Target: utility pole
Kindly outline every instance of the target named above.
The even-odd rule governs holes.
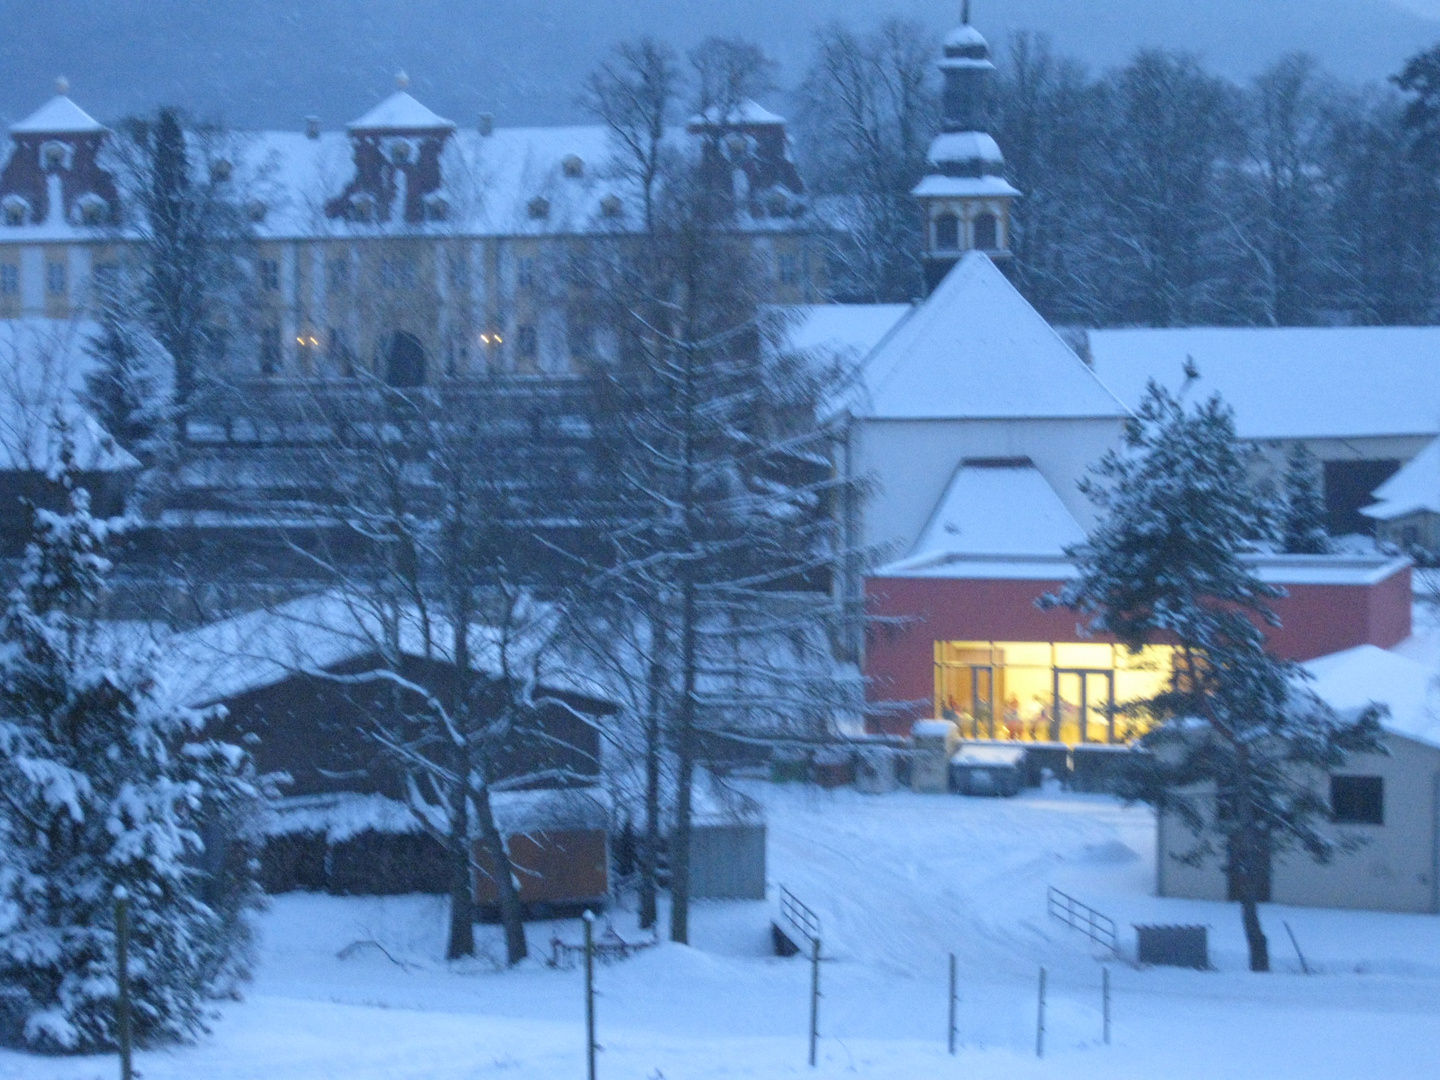
[[[821,940],[815,936],[812,940],[812,984],[809,1039],[809,1064],[813,1069],[817,1064],[818,1022],[819,1015]]]
[[[585,942],[585,981],[587,1080],[596,1080],[597,1073],[596,1058],[594,970],[594,928],[595,916],[593,911],[587,910],[583,915]]]
[[[122,887],[117,887],[114,893],[115,902],[117,999],[117,1014],[121,1080],[133,1080],[132,1055],[132,1012],[130,996],[128,961],[130,930],[129,921],[128,892]]]
[[[949,955],[949,996],[948,1019],[948,1051],[953,1056],[957,1052],[957,964],[955,955],[952,951]]]

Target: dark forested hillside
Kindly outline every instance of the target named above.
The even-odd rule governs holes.
[[[45,98],[56,75],[70,76],[78,99],[97,116],[112,118],[172,102],[240,126],[296,126],[310,112],[335,125],[351,119],[389,90],[395,69],[407,68],[420,95],[436,109],[462,123],[487,110],[503,123],[560,122],[574,117],[579,80],[609,43],[645,32],[686,46],[709,34],[746,34],[783,62],[782,83],[798,79],[815,27],[833,19],[866,24],[892,14],[919,20],[938,30],[954,23],[959,5],[953,0],[506,0],[88,0],[0,0],[0,120],[15,121]],[[1022,28],[1048,33],[1062,50],[1098,67],[1112,67],[1146,44],[1197,52],[1219,73],[1246,78],[1286,51],[1307,50],[1343,79],[1381,78],[1440,32],[1440,25],[1404,12],[1390,0],[1039,0],[977,0],[976,19],[996,43]]]

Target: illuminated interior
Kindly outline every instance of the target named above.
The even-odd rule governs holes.
[[[955,721],[967,739],[1066,743],[1129,743],[1149,728],[1149,718],[1125,711],[1125,705],[1157,695],[1171,684],[1175,649],[1168,646],[1152,646],[1132,655],[1124,646],[1088,643],[1005,642],[935,642],[935,716]]]

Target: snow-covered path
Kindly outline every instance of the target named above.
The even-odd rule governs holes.
[[[1224,905],[1153,899],[1153,832],[1148,812],[1093,797],[1038,792],[1008,802],[899,794],[883,797],[756,785],[770,812],[770,875],[818,909],[825,933],[822,1075],[995,1077],[1349,1078],[1434,1076],[1440,1049],[1440,918],[1267,908],[1263,914],[1279,970],[1269,977],[1247,974],[1237,916]],[[377,899],[295,895],[279,898],[267,918],[263,963],[246,1002],[227,1006],[213,1036],[196,1046],[140,1056],[144,1080],[284,1080],[583,1076],[581,977],[534,963],[504,974],[485,961],[453,968],[440,963],[444,903],[429,897]],[[700,904],[693,949],[666,946],[600,971],[601,1076],[669,1080],[816,1075],[805,1067],[808,966],[768,956],[771,903]],[[1122,925],[1156,921],[1209,923],[1217,972],[1143,971],[1111,962],[1115,988],[1115,1045],[1100,1045],[1099,963],[1084,938],[1046,918],[1044,889],[1051,883],[1092,903]],[[81,1080],[115,1075],[110,1059],[54,1060],[0,1052],[0,1079]],[[954,1060],[944,1053],[946,953],[960,958],[962,1053]],[[1034,1058],[1035,980],[1041,964],[1052,974],[1046,1058]],[[552,931],[578,940],[575,924],[531,926],[532,950],[545,953]],[[1282,922],[1289,921],[1318,975],[1301,976]],[[613,916],[619,932],[636,937],[630,915]],[[345,946],[367,939],[385,947],[361,946],[338,958]]]

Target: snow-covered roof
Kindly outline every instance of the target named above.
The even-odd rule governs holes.
[[[1339,328],[1214,328],[1102,330],[1089,332],[1089,350],[1097,374],[1132,408],[1141,400],[1151,378],[1177,392],[1184,386],[1187,357],[1199,371],[1191,397],[1218,392],[1234,408],[1238,436],[1248,439],[1329,438],[1440,434],[1440,327]]]
[[[969,162],[978,161],[998,165],[1004,163],[1004,156],[996,140],[987,133],[972,131],[968,132],[946,133],[937,136],[931,141],[926,160],[934,166],[949,162]]]
[[[904,560],[878,572],[883,576],[967,560],[1008,559],[1017,556],[1062,556],[1067,547],[1085,542],[1086,534],[1050,485],[1030,461],[965,461],[958,469],[917,542]]]
[[[1415,457],[1372,493],[1377,502],[1373,505],[1361,509],[1361,513],[1375,520],[1390,521],[1421,512],[1440,513],[1440,438],[1431,442]]]
[[[694,114],[687,123],[693,127],[721,124],[774,125],[786,123],[785,118],[765,108],[752,99],[747,99],[734,107],[724,111],[718,106],[713,106],[701,114]]]
[[[941,198],[969,198],[1020,197],[1022,193],[1001,176],[965,177],[953,177],[941,175],[925,176],[912,191],[912,195],[918,198],[932,197]]]
[[[384,235],[501,236],[582,234],[635,227],[641,221],[633,187],[606,167],[615,154],[609,130],[600,124],[525,128],[496,127],[489,136],[472,129],[458,129],[447,139],[441,159],[442,194],[448,205],[446,221],[407,224],[396,215],[387,223],[362,223],[326,217],[325,205],[343,191],[354,174],[353,144],[345,132],[324,132],[312,139],[302,132],[268,131],[237,135],[237,182],[264,204],[266,214],[253,228],[266,239],[369,237]],[[745,227],[757,231],[794,231],[797,221],[789,216],[748,220]],[[677,145],[692,137],[677,127],[668,136]],[[549,204],[542,218],[531,211],[537,197]],[[607,199],[620,200],[621,216],[607,212]]]
[[[354,131],[415,130],[453,129],[458,125],[439,116],[404,90],[398,90],[349,125],[347,129]]]
[[[277,684],[298,673],[320,673],[375,653],[385,631],[376,610],[360,599],[333,592],[302,597],[271,609],[262,609],[173,636],[162,648],[159,681],[176,705],[201,706]],[[535,675],[549,689],[605,699],[603,687],[547,649],[550,629],[549,619],[539,607],[505,646],[511,670]],[[471,627],[472,669],[495,677],[501,673],[502,635],[494,626]],[[419,658],[427,655],[419,616],[413,613],[402,616],[399,631],[401,653]],[[449,641],[432,643],[428,656],[444,661],[448,656]]]
[[[1038,418],[1117,418],[1129,415],[1127,410],[983,253],[969,252],[951,271],[925,302],[913,309],[875,349],[863,368],[864,389],[853,409],[858,416],[874,419]]]
[[[797,306],[788,310],[792,313],[792,321],[785,328],[785,345],[790,349],[829,355],[858,362],[864,359],[913,308],[907,304],[820,304]]]
[[[139,462],[107,433],[79,401],[86,373],[95,365],[86,348],[99,327],[94,322],[31,318],[0,321],[0,470],[50,472],[59,465],[63,441],[68,437],[77,467],[86,472],[125,471],[139,467]]]
[[[1391,714],[1383,722],[1385,729],[1440,748],[1440,693],[1432,667],[1373,645],[1364,645],[1316,659],[1303,665],[1314,678],[1308,685],[1321,699],[1342,712],[1364,708],[1372,703],[1388,705]]]
[[[76,105],[66,94],[58,94],[26,118],[11,126],[10,132],[24,134],[77,134],[103,131],[105,127]]]
[[[950,31],[946,36],[943,43],[945,49],[960,49],[980,47],[988,48],[988,42],[978,29],[972,23],[962,23]]]

